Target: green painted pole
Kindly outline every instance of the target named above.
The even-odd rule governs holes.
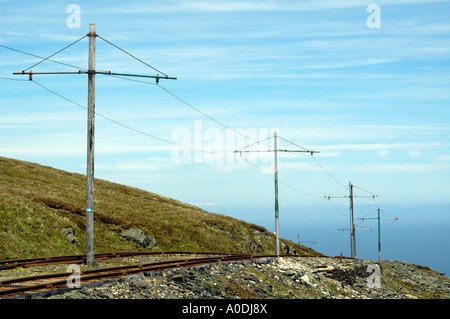
[[[279,238],[279,212],[278,191],[278,173],[277,144],[277,132],[274,132],[274,157],[275,161],[274,165],[275,185],[275,221],[276,243],[276,255],[280,255]]]
[[[381,229],[380,224],[380,210],[378,207],[378,258],[380,262],[381,260],[381,242],[380,227]]]

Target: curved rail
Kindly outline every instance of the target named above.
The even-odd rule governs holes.
[[[86,255],[68,255],[66,256],[43,257],[39,258],[24,259],[6,260],[0,261],[0,270],[10,269],[18,267],[28,267],[55,264],[62,264],[67,263],[71,264],[86,263]],[[232,255],[218,252],[194,252],[176,251],[150,252],[137,252],[99,253],[94,255],[94,260],[98,261],[116,258],[122,258],[153,255]]]
[[[179,268],[196,266],[213,263],[246,260],[257,258],[264,258],[272,255],[259,255],[240,254],[236,255],[232,255],[216,257],[210,257],[187,259],[181,259],[177,260],[152,263],[109,268],[84,271],[79,273],[80,285],[97,280],[101,280],[114,278],[132,275],[138,273],[155,271],[159,271],[171,268]],[[28,292],[53,289],[67,286],[69,277],[74,273],[58,273],[56,274],[47,274],[28,277],[18,278],[2,281],[0,283],[0,297],[6,297],[18,294],[22,294]]]
[[[80,284],[85,284],[94,281],[109,279],[133,275],[137,273],[159,271],[171,268],[178,268],[198,266],[213,263],[239,261],[256,259],[278,257],[314,257],[337,258],[356,259],[342,256],[337,256],[331,257],[327,256],[305,255],[279,255],[257,254],[228,254],[212,252],[124,252],[122,253],[108,253],[95,255],[95,260],[103,260],[115,258],[123,258],[135,256],[156,255],[218,255],[213,257],[193,258],[188,258],[169,261],[165,261],[134,265],[90,270],[84,271],[79,273]],[[5,280],[0,282],[0,298],[37,291],[48,290],[64,287],[68,287],[69,278],[75,273],[55,273]],[[79,255],[73,256],[62,256],[32,259],[26,259],[2,262],[0,260],[0,271],[2,266],[11,268],[21,266],[29,267],[39,265],[44,265],[60,263],[80,263],[85,262],[85,256]]]

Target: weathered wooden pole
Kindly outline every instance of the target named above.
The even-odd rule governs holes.
[[[96,32],[96,24],[89,24],[89,50],[88,73],[88,98],[87,143],[87,160],[86,183],[86,265],[94,265],[94,154],[95,120],[95,64]]]

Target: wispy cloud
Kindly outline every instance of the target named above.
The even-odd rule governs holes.
[[[128,6],[121,12],[132,13],[163,13],[186,12],[234,12],[257,11],[267,11],[306,12],[352,8],[360,7],[364,9],[369,5],[366,1],[356,0],[337,1],[331,0],[319,0],[293,1],[283,0],[277,1],[272,0],[268,1],[170,1],[161,6],[156,6],[151,4],[141,5],[132,5]],[[381,6],[422,4],[425,3],[442,2],[445,0],[396,0],[392,1],[384,0],[380,0],[376,2]]]
[[[380,143],[358,144],[345,144],[327,145],[319,146],[317,147],[323,150],[339,150],[344,151],[344,150],[367,151],[380,151],[397,150],[401,150],[410,151],[416,149],[423,149],[441,147],[449,147],[450,143],[437,142],[423,143],[412,143]]]

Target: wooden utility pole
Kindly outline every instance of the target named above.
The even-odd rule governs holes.
[[[87,158],[86,181],[86,265],[94,265],[94,152],[95,130],[95,68],[96,30],[96,24],[89,24],[89,57],[88,66],[88,103],[87,126]]]
[[[57,74],[61,75],[72,74],[88,74],[88,97],[87,120],[87,154],[86,177],[86,265],[94,265],[94,152],[95,130],[95,74],[103,74],[108,75],[137,77],[152,78],[156,79],[157,85],[160,79],[170,79],[177,80],[173,77],[156,75],[148,75],[115,73],[108,71],[96,71],[95,66],[96,36],[150,67],[154,68],[113,44],[106,40],[96,34],[96,24],[89,24],[89,33],[85,36],[89,36],[89,42],[88,71],[79,70],[78,72],[39,72],[25,71],[12,73],[15,75],[29,75],[29,80],[33,80],[33,75],[51,75]],[[33,67],[47,60],[47,58],[33,65]],[[81,40],[81,38],[65,48],[67,48]],[[50,55],[51,58],[57,53]]]
[[[276,248],[276,255],[280,255],[279,234],[279,211],[278,188],[278,155],[277,157],[278,152],[300,152],[309,153],[313,156],[313,153],[319,153],[318,151],[304,150],[294,150],[278,149],[278,139],[277,141],[278,136],[276,130],[274,133],[274,149],[265,151],[263,150],[256,151],[244,150],[235,150],[234,153],[251,152],[274,152],[274,170],[275,192],[275,226],[276,244],[275,242]]]

